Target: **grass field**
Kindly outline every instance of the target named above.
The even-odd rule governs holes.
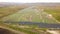
[[[20,10],[24,9],[24,8],[17,6],[8,6],[6,7],[0,7],[0,19],[4,17],[12,14]]]
[[[36,25],[23,25],[16,23],[5,23],[1,21],[20,21],[18,22],[23,21],[21,22],[25,21],[24,22],[26,21],[37,22],[41,23],[39,22],[46,23],[58,23],[55,21],[57,20],[58,21],[60,22],[60,8],[59,6],[56,10],[55,7],[52,9],[51,8],[53,7],[47,8],[49,7],[40,7],[36,6],[40,9],[43,8],[45,10],[41,12],[41,10],[34,10],[38,8],[33,7],[29,8],[27,8],[23,5],[21,6],[10,6],[4,7],[0,7],[0,22],[1,20],[0,25],[1,26],[12,29],[14,30],[23,32],[27,34],[51,34],[48,32],[46,32],[47,28],[40,28]],[[55,19],[47,17],[48,13],[52,15],[56,20],[54,20]]]
[[[44,23],[46,22],[46,20],[47,20],[47,23],[51,23],[51,22],[54,22],[55,23],[55,20],[54,21],[51,19],[51,21],[49,19],[46,19],[46,17],[45,14],[41,14],[40,12],[38,12],[32,9],[29,8],[28,9],[23,10],[21,8],[18,8],[18,7],[13,7],[12,9],[11,7],[3,7],[3,8],[0,8],[0,20],[2,18],[3,20],[9,21],[12,20],[12,21],[32,21],[32,22],[42,22],[43,20],[45,20]],[[7,28],[10,28],[18,31],[24,32],[24,33],[27,33],[27,34],[45,34],[46,33],[46,34],[50,34],[50,33],[46,32],[47,29],[43,28],[41,29],[34,25],[22,25],[23,26],[23,28],[22,27],[20,27],[21,25],[18,25],[18,24],[14,24],[12,23],[12,24],[5,24],[2,22],[2,23],[0,22],[0,26],[7,27]],[[55,17],[57,20],[60,21],[60,10],[59,9],[45,9],[44,11],[46,11],[41,13],[45,13],[46,12],[53,15],[54,18]],[[41,16],[40,15],[42,15],[43,18],[41,19]],[[46,19],[46,20],[45,19]],[[42,32],[43,31],[43,32]]]
[[[35,9],[31,9],[35,7],[33,7],[28,7],[30,8],[26,8],[22,10],[20,10],[17,12],[13,14],[7,16],[1,19],[4,21],[20,21],[18,22],[23,21],[30,21],[28,22],[32,21],[30,22],[36,22],[49,23],[57,23],[56,20],[55,20],[52,18],[46,17],[49,15],[45,12],[40,10]]]
[[[49,9],[45,9],[44,11],[50,14],[52,14],[53,17],[60,22],[60,9],[53,9],[47,8]]]

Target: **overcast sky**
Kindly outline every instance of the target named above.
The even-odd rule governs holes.
[[[0,2],[13,2],[24,3],[31,3],[42,2],[49,2],[47,3],[51,2],[55,2],[60,3],[60,0],[0,0]]]

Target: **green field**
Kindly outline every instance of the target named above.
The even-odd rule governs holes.
[[[33,22],[37,22],[50,23],[59,23],[57,21],[52,18],[50,18],[48,17],[48,13],[45,12],[40,10],[33,9],[31,9],[35,7],[28,7],[30,8],[26,8],[22,10],[17,11],[17,12],[7,16],[3,18],[2,17],[2,21],[20,21],[18,22],[22,21],[26,22],[24,21]]]
[[[8,6],[6,7],[0,7],[0,19],[4,17],[12,14],[15,13],[20,10],[25,9],[18,6]]]
[[[53,17],[60,22],[60,9],[53,9],[47,8],[49,9],[45,9],[44,11],[50,14],[52,14]]]
[[[37,22],[50,23],[59,23],[55,21],[58,20],[59,22],[60,20],[60,9],[49,9],[51,8],[47,9],[43,9],[45,10],[43,11],[42,12],[38,10],[38,11],[35,10],[31,8],[25,8],[15,7],[11,8],[13,7],[3,7],[1,8],[0,9],[0,20],[3,21],[27,21],[31,22],[29,21],[33,22]],[[19,31],[29,34],[41,34],[43,33],[46,34],[44,33],[49,34],[51,33],[45,32],[47,28],[43,28],[41,29],[34,25],[22,25],[11,23],[13,24],[6,24],[2,22],[0,22],[0,26],[1,26],[13,29]],[[45,17],[49,14],[51,14],[56,20],[55,20],[52,18]],[[24,28],[19,27],[21,26],[24,26]],[[26,27],[27,26],[29,27]],[[42,33],[42,31],[43,31],[43,32]]]

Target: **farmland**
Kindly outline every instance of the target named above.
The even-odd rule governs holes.
[[[4,17],[12,14],[16,12],[25,8],[26,7],[21,8],[23,7],[15,6],[8,6],[6,7],[0,7],[0,19]]]
[[[60,22],[60,9],[46,9],[44,10],[50,14],[52,14],[54,18]]]
[[[19,11],[15,13],[2,18],[2,21],[15,21],[19,22],[20,21],[24,21],[25,22],[26,21],[31,22],[29,21],[33,22],[37,22],[48,23],[58,23],[55,19],[51,18],[48,17],[48,13],[41,10],[36,9],[38,8],[33,7],[29,7],[22,10],[19,10]],[[33,8],[35,9],[32,9]]]
[[[48,23],[48,24],[51,24],[51,23],[56,24],[57,23],[58,24],[58,22],[60,22],[60,8],[58,6],[56,8],[55,7],[54,8],[50,6],[47,7],[43,6],[41,7],[41,6],[39,7],[39,6],[29,6],[29,5],[22,5],[22,6],[19,5],[19,6],[16,6],[14,5],[14,6],[0,7],[0,26],[2,26],[4,28],[4,27],[7,28],[11,30],[11,29],[14,30],[14,32],[18,32],[18,33],[24,33],[24,34],[52,34],[50,32],[47,32],[47,30],[50,31],[49,28],[41,28],[36,25],[21,25],[25,23],[20,23],[20,22],[28,22],[28,24],[30,24],[30,22],[33,22],[31,23],[32,24],[32,23],[38,23],[39,25],[41,24],[42,25],[41,23],[45,23],[45,24]],[[49,17],[49,14],[52,15],[52,17]],[[54,32],[57,32],[53,30]],[[18,21],[19,23],[17,23]],[[42,9],[44,9],[42,10]],[[59,21],[57,22],[57,21]],[[6,22],[8,22],[6,23]],[[38,7],[38,8],[37,7]],[[39,24],[40,23],[40,24]],[[44,25],[43,25],[44,26]],[[49,26],[49,25],[48,25]],[[42,26],[41,27],[42,27]],[[54,27],[54,26],[53,26]],[[59,30],[58,31],[59,31]]]

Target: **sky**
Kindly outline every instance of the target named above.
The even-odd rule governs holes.
[[[49,2],[47,3],[51,2],[49,3],[53,2],[51,3],[57,2],[55,3],[60,3],[60,0],[0,0],[0,2],[13,2],[24,3],[31,3],[42,2],[40,3],[45,2]]]

